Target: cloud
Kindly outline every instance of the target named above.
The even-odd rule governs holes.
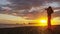
[[[8,7],[2,7],[2,10],[12,10],[12,8]]]
[[[12,4],[6,0],[0,0],[0,5],[3,5]]]
[[[42,5],[42,2],[46,2],[42,0],[8,0],[12,3],[11,6],[12,4],[15,8],[20,9],[29,9],[31,8],[29,7],[36,6],[34,7]]]
[[[56,11],[58,12],[54,12],[52,15],[52,17],[60,17],[60,11]]]
[[[55,6],[56,5],[56,6],[58,6],[60,2],[58,2],[58,0],[48,0],[48,1],[45,0],[7,0],[7,2],[10,2],[10,4],[7,5],[4,5],[2,6],[2,9],[4,9],[4,10],[0,11],[0,13],[4,13],[4,14],[11,14],[11,15],[15,15],[15,16],[26,16],[29,17],[27,15],[29,15],[29,14],[32,15],[34,18],[40,17],[45,15],[42,15],[44,13],[45,14],[44,12],[46,11],[44,10],[47,7],[48,7],[47,4]],[[56,15],[57,13],[55,13],[53,14],[53,17],[54,15],[59,16],[59,15]],[[5,10],[8,10],[8,11],[5,11]],[[55,3],[55,5],[53,5]],[[49,3],[46,2],[49,2]],[[49,1],[50,1],[50,2]],[[11,10],[11,11],[10,11]],[[59,13],[59,12],[58,12]]]

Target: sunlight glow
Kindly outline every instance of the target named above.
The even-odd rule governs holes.
[[[60,25],[60,17],[56,17],[52,19],[51,22],[52,25]]]
[[[46,26],[47,24],[47,20],[43,20],[45,19],[39,21],[41,26]]]
[[[41,26],[47,26],[47,18],[42,17],[44,18],[40,18],[37,20],[38,24],[36,25]]]
[[[46,23],[46,20],[40,20],[41,23]]]

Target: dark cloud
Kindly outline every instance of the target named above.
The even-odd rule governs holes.
[[[43,6],[47,4],[50,3],[57,2],[59,4],[60,4],[60,0],[9,0],[7,1],[11,2],[11,7],[13,7],[13,8],[18,10],[19,9],[30,9],[31,7],[35,7],[42,6],[43,4]],[[57,6],[56,3],[54,4]],[[50,5],[52,5],[51,3]],[[49,3],[47,3],[47,2],[48,2]],[[49,5],[48,4],[48,6],[49,6]]]
[[[49,6],[49,5],[52,5],[52,6],[58,6],[59,5],[60,6],[59,3],[60,3],[60,0],[6,0],[11,3],[10,4],[4,5],[2,7],[5,7],[5,8],[8,7],[9,9],[7,9],[8,11],[6,11],[6,9],[2,11],[0,11],[0,12],[5,13],[7,14],[8,13],[8,14],[17,15],[17,16],[27,16],[27,15],[32,15],[34,18],[37,18],[41,16],[44,16],[44,15],[42,15],[43,14],[43,12],[41,12],[42,10],[39,9],[44,8],[44,6],[47,6],[48,3],[50,4],[48,5]],[[60,16],[60,13],[59,12],[54,13],[54,15],[53,15],[55,18],[56,16]],[[56,7],[55,9],[57,9]],[[10,11],[9,9],[11,9]],[[54,15],[56,15],[55,17]],[[49,2],[47,3],[47,2]],[[46,7],[45,7],[46,8]],[[3,8],[4,9],[4,8]]]
[[[40,0],[9,0],[12,4],[13,5],[17,8],[15,9],[28,9],[33,6],[39,6],[43,4],[41,3],[46,1]]]

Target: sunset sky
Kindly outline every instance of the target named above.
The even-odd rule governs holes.
[[[0,23],[5,24],[5,23],[8,24],[6,23],[10,24],[14,24],[18,22],[18,23],[22,23],[18,21],[26,20],[30,20],[41,19],[41,16],[43,18],[47,17],[47,15],[46,10],[43,10],[49,6],[51,6],[54,11],[54,13],[52,15],[52,21],[55,22],[51,24],[53,24],[57,25],[55,24],[60,25],[60,0],[0,0]]]

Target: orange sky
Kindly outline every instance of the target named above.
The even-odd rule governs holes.
[[[3,23],[3,24],[6,23],[7,24],[8,23],[8,24],[14,24],[18,22],[18,23],[21,23],[23,20],[25,23],[31,21],[31,20],[28,20],[28,19],[37,19],[40,20],[43,19],[47,17],[47,13],[46,13],[45,8],[47,8],[48,6],[51,6],[54,11],[54,13],[52,14],[52,24],[55,24],[55,25],[60,25],[60,0],[29,0],[29,1],[28,0],[9,0],[7,1],[7,0],[0,0],[0,23]],[[26,19],[25,17],[27,17]],[[13,15],[15,15],[13,16]],[[21,17],[22,16],[22,17]],[[32,21],[33,21],[33,20]]]
[[[10,15],[4,14],[0,14],[0,23],[4,22],[2,23],[5,24],[13,24],[20,23],[21,24],[20,20],[21,21],[24,21],[25,23],[28,22],[30,22],[26,19],[21,17]],[[60,17],[55,17],[57,18],[53,18],[52,21],[53,23],[51,24],[56,25],[60,25]],[[39,19],[42,20],[43,19],[44,21],[44,17]],[[30,19],[30,21],[31,21],[31,20]]]

